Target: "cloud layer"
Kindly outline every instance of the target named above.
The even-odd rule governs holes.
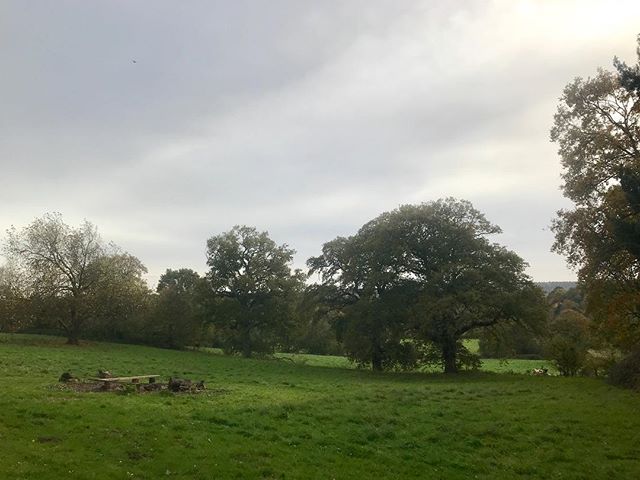
[[[372,1],[100,2],[72,1],[15,2],[0,5],[0,106],[0,226],[23,225],[46,211],[61,211],[70,224],[86,218],[97,224],[103,236],[139,257],[149,267],[151,284],[165,268],[191,267],[203,272],[205,239],[241,223],[269,230],[274,240],[296,247],[298,267],[337,234],[351,234],[366,221],[401,204],[422,202],[450,195],[469,199],[505,232],[498,239],[529,261],[535,280],[573,279],[561,258],[548,252],[553,239],[547,228],[555,211],[567,205],[559,190],[560,164],[548,134],[560,91],[573,77],[592,75],[598,66],[609,66],[614,55],[633,61],[640,7],[637,1],[620,1],[614,8],[606,1],[530,2],[526,1],[410,2]]]

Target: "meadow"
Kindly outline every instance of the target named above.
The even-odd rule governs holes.
[[[67,346],[59,338],[0,334],[0,478],[14,479],[237,478],[260,479],[432,478],[436,479],[589,478],[631,479],[640,477],[640,394],[611,387],[598,379],[547,377],[485,371],[449,376],[433,373],[377,373],[356,369],[339,357],[296,356],[288,359],[245,359],[198,351],[174,351],[129,345],[86,343],[79,347]],[[79,393],[60,386],[56,379],[66,369],[81,377],[93,376],[98,369],[108,369],[119,375],[150,373],[204,380],[208,389],[201,394],[138,393]],[[484,369],[519,371],[531,364],[485,362]]]
[[[481,370],[486,372],[503,373],[530,373],[532,369],[539,368],[547,368],[550,374],[557,374],[557,370],[550,361],[542,360],[504,359],[496,359],[484,358],[482,362]],[[284,353],[276,353],[275,358],[289,359],[292,362],[297,364],[322,367],[357,368],[355,364],[345,357],[329,355],[298,354]],[[478,339],[465,339],[463,342],[470,352],[478,354],[479,350]],[[441,370],[435,366],[423,367],[421,371],[429,373],[435,373]],[[214,353],[222,354],[222,350],[210,349],[203,349]]]

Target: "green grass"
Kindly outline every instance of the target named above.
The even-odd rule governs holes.
[[[351,368],[314,367],[310,357],[305,364],[282,360],[248,360],[202,352],[179,352],[135,346],[95,343],[73,348],[62,344],[62,340],[42,337],[0,335],[0,479],[240,478],[286,478],[305,479],[386,478],[509,479],[513,478],[628,479],[640,477],[640,396],[593,379],[478,373],[451,376],[417,373],[375,373]],[[55,380],[66,369],[80,376],[91,376],[101,367],[121,375],[151,373],[204,379],[209,390],[199,395],[84,393],[61,390]]]
[[[472,353],[479,353],[479,340],[477,339],[464,339],[463,342],[464,346]]]
[[[550,374],[556,374],[556,369],[550,362],[543,360],[532,360],[510,359],[503,360],[495,359],[482,359],[482,363],[481,370],[485,372],[526,374],[531,372],[532,369],[544,367],[548,368]],[[320,367],[341,368],[348,368],[353,369],[357,366],[344,357],[339,356],[304,354],[279,353],[274,355],[278,359],[285,359],[296,364]],[[436,367],[427,367],[422,370],[429,373],[435,373],[439,371]]]
[[[488,372],[501,373],[518,373],[523,374],[530,373],[533,368],[547,368],[551,374],[557,374],[557,370],[549,361],[541,360],[533,360],[511,359],[504,360],[494,359],[482,359],[482,365],[481,370]],[[286,359],[294,363],[299,364],[312,366],[338,368],[356,368],[355,364],[351,362],[346,358],[341,356],[301,354],[277,353],[276,358]],[[473,353],[479,353],[479,343],[477,339],[465,339],[463,344]],[[424,371],[437,373],[438,369],[429,367],[424,369]],[[221,350],[211,349],[203,349],[215,353],[222,354]]]

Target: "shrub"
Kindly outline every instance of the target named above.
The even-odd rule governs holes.
[[[610,350],[588,350],[584,363],[580,373],[584,376],[588,376],[597,377],[602,375],[606,375],[609,370],[616,360],[616,355],[614,351]]]
[[[480,356],[471,352],[460,340],[457,344],[456,363],[458,370],[478,370],[481,366],[481,361]],[[442,352],[439,346],[432,343],[423,344],[419,349],[420,355],[420,362],[423,366],[432,367],[444,368],[444,364],[442,358]]]
[[[581,313],[573,311],[565,311],[555,319],[550,328],[550,336],[546,344],[546,356],[553,361],[559,372],[565,376],[574,376],[580,372],[585,363],[590,343],[588,321]]]
[[[638,389],[640,390],[640,347],[616,363],[611,366],[608,373],[608,380],[611,384],[627,388]]]
[[[524,326],[510,324],[508,325],[499,325],[481,332],[479,336],[479,349],[480,355],[484,358],[527,358],[524,356],[531,356],[535,359],[540,359],[542,352],[542,346],[538,335],[530,329]]]
[[[562,375],[567,376],[575,376],[582,368],[586,359],[587,347],[572,339],[556,335],[547,343],[547,354]]]

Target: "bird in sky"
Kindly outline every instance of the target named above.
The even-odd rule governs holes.
[[[136,64],[138,62],[136,60],[132,60],[132,63]]]

